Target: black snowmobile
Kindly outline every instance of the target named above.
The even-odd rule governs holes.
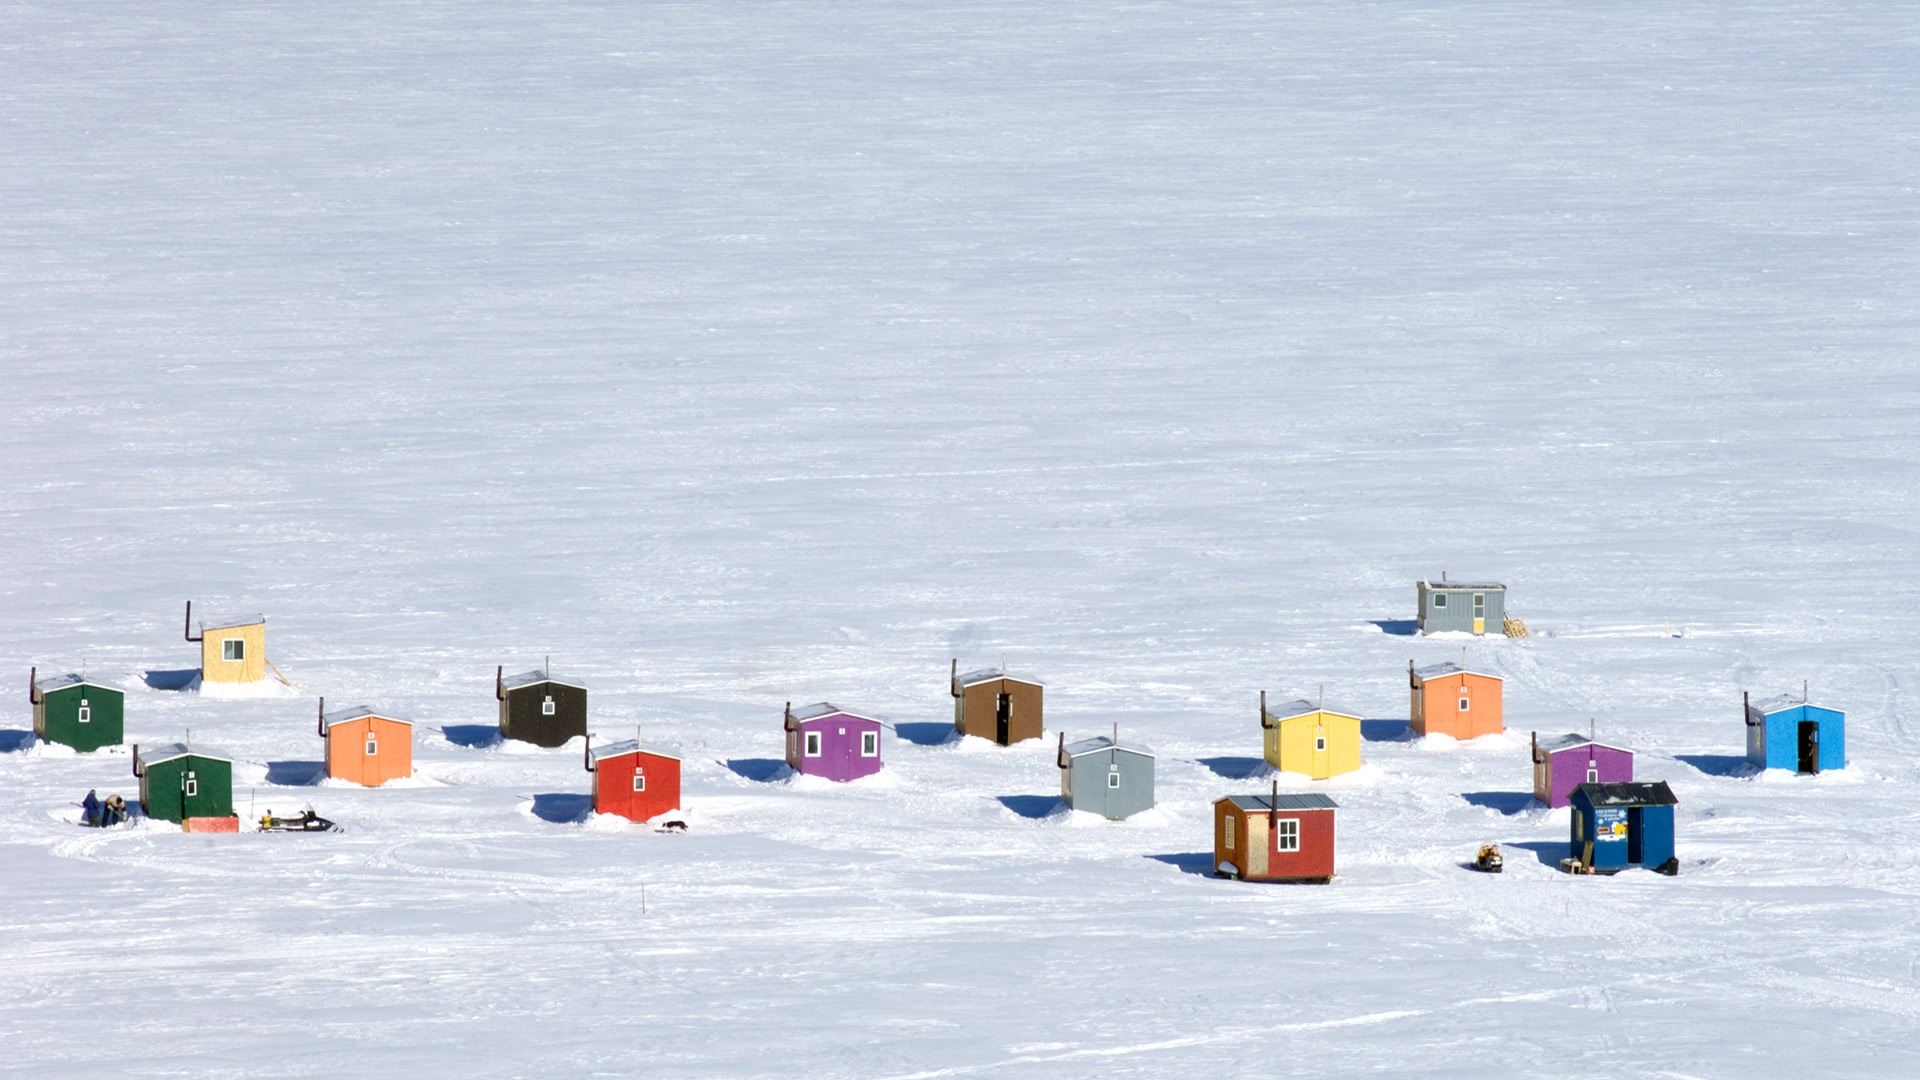
[[[261,817],[257,832],[317,832],[338,831],[338,827],[332,821],[318,816],[312,808],[308,807],[300,815],[291,817],[276,817],[271,810]]]

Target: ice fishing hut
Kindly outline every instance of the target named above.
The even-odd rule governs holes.
[[[1121,820],[1154,806],[1154,753],[1144,746],[1119,744],[1116,737],[1098,736],[1067,744],[1061,733],[1057,756],[1063,802],[1073,809],[1101,815],[1111,820]]]
[[[825,701],[794,710],[788,702],[783,724],[786,735],[786,762],[795,772],[836,781],[847,781],[873,774],[882,768],[881,744],[882,732],[887,726],[881,721],[845,711]]]
[[[139,799],[144,814],[149,818],[177,822],[189,831],[238,831],[232,803],[232,759],[181,743],[144,751],[136,743],[133,748],[133,773],[139,780]]]
[[[1411,692],[1411,727],[1419,735],[1440,734],[1463,740],[1503,732],[1503,679],[1499,676],[1447,662],[1416,668],[1410,660],[1408,669]]]
[[[533,670],[508,678],[502,678],[503,667],[496,667],[496,697],[499,703],[499,729],[502,737],[548,748],[560,747],[573,738],[587,735],[587,691],[585,687],[551,678],[550,668]]]
[[[1449,582],[1444,572],[1439,582],[1423,580],[1417,583],[1416,626],[1420,633],[1464,632],[1480,635],[1490,626],[1505,632],[1504,598],[1506,586],[1497,583]]]
[[[1670,876],[1679,870],[1675,849],[1674,808],[1677,801],[1666,782],[1628,782],[1624,783],[1582,783],[1575,788],[1568,801],[1572,809],[1570,830],[1571,856],[1591,872],[1609,874],[1638,865]]]
[[[1567,807],[1573,789],[1583,783],[1624,783],[1633,781],[1633,751],[1597,742],[1593,736],[1574,733],[1541,739],[1535,731],[1531,739],[1531,757],[1533,765],[1533,794],[1536,799],[1550,808]]]
[[[1322,794],[1279,794],[1276,786],[1270,795],[1226,796],[1214,802],[1214,863],[1216,876],[1247,880],[1328,882],[1335,874],[1335,801]]]
[[[80,674],[67,674],[41,681],[37,676],[37,668],[31,668],[29,684],[30,698],[33,708],[33,730],[42,741],[67,746],[81,752],[90,752],[105,746],[118,745],[123,741],[124,715],[124,692],[91,680]]]
[[[593,809],[595,813],[615,815],[637,822],[645,822],[680,808],[681,784],[681,761],[678,757],[642,749],[638,738],[594,746],[589,735],[584,760],[585,769],[593,775]]]
[[[1354,771],[1360,767],[1361,721],[1357,715],[1326,709],[1323,702],[1318,704],[1301,699],[1270,708],[1263,690],[1260,699],[1264,759],[1276,769],[1322,779]]]
[[[1043,736],[1043,684],[1010,676],[1001,668],[984,669],[963,674],[957,672],[957,657],[950,667],[950,691],[954,700],[955,729],[961,734],[987,738],[1003,746]]]
[[[194,619],[192,615],[192,601],[187,601],[186,612],[185,640],[201,644],[200,680],[204,683],[249,684],[266,679],[267,663],[264,650],[264,615],[254,614]]]
[[[364,705],[327,713],[321,698],[318,712],[318,733],[324,741],[325,775],[330,778],[367,786],[378,786],[390,780],[410,778],[413,774],[412,754],[413,728],[412,722],[373,711]]]
[[[1804,687],[1802,697],[1794,700],[1790,695],[1779,695],[1756,703],[1743,693],[1746,734],[1746,759],[1759,769],[1788,769],[1806,775],[1845,767],[1844,712],[1809,703]]]

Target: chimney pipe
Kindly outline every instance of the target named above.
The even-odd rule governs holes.
[[[503,672],[503,665],[497,665],[496,670],[496,700],[504,700],[504,695],[502,678]]]
[[[324,738],[327,734],[324,719],[324,695],[319,700],[317,723],[317,734]]]
[[[1269,807],[1269,827],[1268,841],[1271,845],[1275,840],[1274,833],[1277,828],[1277,777],[1272,783]]]
[[[185,617],[183,629],[183,634],[186,641],[193,642],[197,642],[203,639],[193,636],[192,631],[191,609],[192,603],[190,600],[186,602]]]
[[[583,745],[583,765],[585,770],[591,773],[595,771],[590,750],[592,732],[586,734]]]
[[[29,692],[29,698],[30,704],[36,705],[40,703],[40,698],[37,693],[37,664],[30,669]]]
[[[951,659],[950,688],[950,694],[957,699],[963,696],[957,682],[957,657]]]
[[[132,745],[132,770],[133,774],[137,779],[143,776],[139,751],[140,747],[137,743]]]

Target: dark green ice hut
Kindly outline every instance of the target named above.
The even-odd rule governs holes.
[[[30,697],[33,707],[33,729],[42,741],[68,746],[80,752],[90,752],[105,746],[119,745],[124,739],[124,691],[89,680],[80,674],[67,674],[40,681],[35,667],[30,674]]]
[[[140,779],[140,802],[146,817],[183,823],[189,818],[233,816],[231,759],[177,744],[142,752],[136,743],[133,754],[134,775]]]

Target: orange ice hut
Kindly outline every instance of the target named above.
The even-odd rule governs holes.
[[[1411,692],[1411,728],[1420,735],[1441,734],[1465,740],[1503,732],[1503,680],[1499,676],[1447,662],[1416,668],[1410,660],[1408,669]]]
[[[327,777],[370,787],[379,786],[391,780],[410,778],[413,774],[412,748],[414,727],[411,722],[360,706],[328,712],[322,697],[319,706],[318,733],[324,741],[325,772]]]

